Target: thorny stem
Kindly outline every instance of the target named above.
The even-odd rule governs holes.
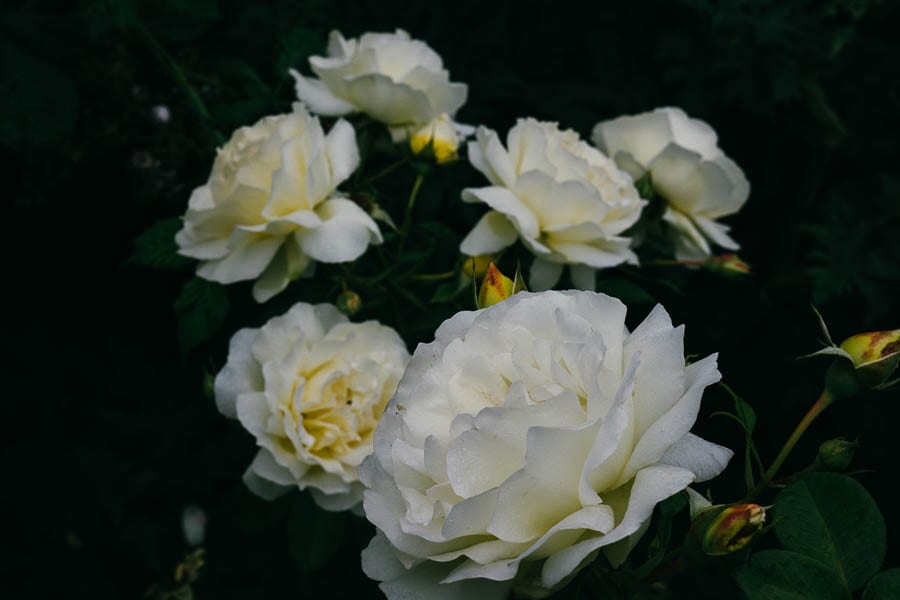
[[[796,427],[769,468],[757,484],[747,495],[744,502],[752,501],[758,495],[767,488],[794,447],[814,420],[835,400],[826,388]]]

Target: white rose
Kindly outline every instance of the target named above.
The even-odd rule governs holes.
[[[679,108],[662,108],[635,116],[624,116],[597,124],[593,132],[594,143],[637,179],[649,170],[655,190],[668,204],[663,218],[674,227],[677,257],[684,259],[704,258],[712,254],[709,241],[734,251],[740,247],[728,234],[729,228],[715,220],[738,212],[748,198],[750,186],[742,170],[717,147],[717,136],[713,129],[703,121],[690,118]]]
[[[603,549],[614,567],[620,564],[643,533],[658,502],[686,488],[691,482],[709,479],[722,472],[733,452],[689,433],[698,413],[703,388],[719,380],[715,354],[686,366],[683,345],[683,327],[673,327],[667,312],[659,306],[630,334],[625,327],[625,305],[610,296],[584,291],[521,293],[482,311],[458,313],[438,328],[435,341],[418,347],[375,433],[374,452],[360,467],[366,517],[379,529],[363,556],[363,569],[379,581],[388,598],[423,599],[503,598],[511,586],[546,592],[563,583]]]
[[[359,155],[353,128],[345,121],[337,122],[326,137],[318,119],[312,116],[297,102],[291,113],[263,118],[253,126],[240,128],[218,152],[208,182],[193,191],[182,229],[176,236],[180,254],[202,260],[197,272],[200,277],[225,284],[244,280],[257,279],[252,292],[257,301],[263,302],[281,291],[315,261],[334,263],[351,261],[359,257],[370,243],[381,243],[382,237],[373,219],[354,203],[340,195],[335,189],[358,167]]]
[[[319,79],[306,78],[295,70],[290,71],[295,80],[297,97],[309,106],[312,111],[325,116],[338,116],[356,112],[363,112],[391,127],[395,134],[405,135],[408,126],[426,124],[442,113],[453,115],[465,102],[467,95],[467,85],[459,83],[451,83],[439,55],[422,41],[411,39],[407,32],[399,29],[394,33],[366,33],[358,39],[347,40],[337,31],[331,32],[326,57],[314,56],[309,59],[312,69]]]
[[[468,154],[472,165],[484,174],[493,185],[487,187],[463,190],[462,197],[465,202],[483,202],[491,208],[462,242],[460,251],[471,256],[495,253],[515,242],[518,237],[536,257],[530,270],[529,283],[533,289],[549,289],[558,282],[565,264],[569,264],[573,281],[578,288],[594,290],[594,270],[613,266],[626,262],[637,263],[637,257],[629,248],[631,239],[620,235],[637,221],[644,205],[628,174],[618,169],[613,161],[581,140],[573,130],[561,131],[555,123],[539,122],[533,119],[521,119],[508,133],[505,149],[494,131],[480,126],[476,133],[476,140],[469,143]]]
[[[393,329],[372,321],[351,324],[333,305],[296,303],[285,315],[273,318],[260,329],[241,329],[231,339],[227,363],[214,380],[217,407],[226,416],[239,419],[243,426],[255,436],[260,449],[243,479],[257,495],[270,499],[294,487],[309,488],[317,504],[328,510],[342,510],[357,505],[363,496],[356,469],[372,449],[373,432],[388,400],[393,395],[409,358],[405,345]]]

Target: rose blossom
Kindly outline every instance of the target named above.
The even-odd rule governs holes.
[[[326,136],[318,119],[309,115],[300,103],[295,103],[291,113],[263,118],[253,126],[239,128],[218,152],[208,182],[193,191],[182,229],[176,236],[180,254],[202,260],[197,272],[200,277],[225,284],[243,280],[256,279],[252,294],[257,301],[263,302],[281,291],[315,261],[334,263],[351,261],[359,257],[370,243],[381,243],[382,237],[373,219],[354,203],[335,190],[358,167],[359,155],[353,128],[346,121],[338,121]]]
[[[319,79],[305,77],[295,70],[290,71],[296,82],[296,92],[299,99],[308,105],[313,112],[327,116],[340,116],[355,112],[363,112],[389,126],[396,138],[406,136],[411,125],[421,126],[430,122],[444,112],[451,116],[466,102],[467,85],[458,83],[451,83],[440,56],[424,42],[410,38],[407,32],[399,29],[394,33],[366,33],[358,39],[345,39],[337,30],[331,33],[326,56],[315,56],[308,58],[312,69]]]
[[[660,305],[631,333],[625,328],[625,305],[610,296],[584,291],[521,293],[484,310],[458,313],[439,327],[433,343],[419,345],[376,431],[373,454],[358,469],[365,487],[364,512],[379,531],[363,554],[363,568],[391,599],[503,598],[511,587],[544,595],[570,578],[602,549],[615,567],[621,563],[646,529],[655,505],[694,482],[712,478],[724,469],[733,452],[689,433],[697,416],[704,387],[719,380],[715,354],[688,365],[684,359],[683,326],[675,327]]]
[[[534,289],[549,289],[558,282],[564,265],[569,265],[573,282],[581,289],[594,289],[595,269],[611,267],[626,262],[637,263],[637,257],[629,248],[631,239],[620,235],[637,221],[644,205],[628,174],[618,169],[613,161],[581,140],[573,130],[560,130],[556,124],[521,118],[508,134],[505,149],[494,131],[480,126],[476,133],[476,140],[468,144],[468,154],[472,165],[484,174],[492,184],[488,187],[464,189],[462,199],[466,202],[483,202],[491,208],[461,243],[461,252],[472,256],[495,253],[520,239],[536,257],[530,270],[529,285]]]
[[[284,315],[272,319],[259,329],[241,329],[231,339],[227,363],[214,380],[217,407],[226,416],[239,419],[242,425],[255,436],[260,449],[243,479],[257,495],[270,499],[293,487],[310,488],[315,501],[327,510],[342,510],[358,504],[363,494],[356,467],[372,450],[373,433],[384,408],[394,392],[409,358],[405,345],[393,329],[372,321],[351,324],[333,305],[297,303]]]
[[[690,118],[679,108],[662,108],[634,116],[624,116],[597,124],[594,129],[593,142],[636,178],[650,172],[654,190],[668,203],[663,217],[675,231],[676,255],[682,259],[697,259],[711,255],[710,241],[726,249],[735,250],[740,246],[728,235],[729,227],[715,220],[738,212],[748,198],[750,186],[742,170],[718,148],[716,132],[703,121]]]

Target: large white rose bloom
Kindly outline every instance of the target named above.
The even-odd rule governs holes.
[[[260,329],[242,329],[233,336],[226,365],[215,378],[215,396],[218,409],[226,416],[239,419],[242,425],[255,436],[260,449],[243,478],[249,488],[268,500],[294,487],[309,488],[315,501],[326,510],[341,510],[358,505],[363,496],[357,473],[358,464],[371,452],[374,430],[387,402],[394,393],[410,356],[397,332],[374,321],[351,323],[332,305],[298,303],[285,314],[270,320]]]
[[[326,136],[318,119],[309,115],[300,103],[295,103],[291,113],[263,118],[253,126],[239,128],[218,152],[208,182],[193,191],[182,229],[176,236],[180,254],[201,260],[197,273],[200,277],[225,284],[254,279],[253,297],[261,303],[281,291],[315,261],[332,263],[352,261],[362,255],[370,243],[381,243],[379,228],[367,213],[335,190],[358,167],[359,157],[354,130],[348,122],[338,121]]]
[[[328,116],[340,116],[355,112],[362,112],[388,125],[397,138],[406,135],[410,126],[429,123],[444,112],[451,116],[466,102],[467,85],[459,83],[451,83],[440,56],[423,41],[411,39],[407,32],[399,29],[394,33],[366,33],[358,39],[347,40],[337,31],[331,32],[326,56],[311,56],[309,60],[312,70],[320,79],[305,77],[295,70],[290,71],[296,82],[296,94],[313,112]]]
[[[668,204],[663,218],[674,228],[677,257],[684,259],[706,258],[711,254],[710,242],[733,251],[740,247],[728,234],[729,228],[715,220],[738,212],[748,198],[750,187],[744,173],[718,146],[716,132],[705,121],[690,118],[679,108],[661,108],[634,116],[624,116],[597,124],[593,132],[593,142],[636,178],[650,172],[654,189]]]
[[[536,257],[530,270],[529,284],[532,289],[549,289],[559,281],[564,265],[570,265],[570,273],[577,288],[594,290],[594,271],[627,262],[637,264],[637,257],[630,249],[631,239],[620,235],[638,220],[645,201],[641,200],[630,176],[619,169],[613,161],[581,140],[573,130],[560,130],[556,123],[542,122],[521,118],[509,132],[505,149],[494,131],[484,127],[477,128],[476,140],[468,144],[469,161],[492,183],[489,187],[464,189],[461,198],[466,202],[483,202],[491,208],[461,243],[461,252],[472,256],[493,254],[521,239],[524,244]]]
[[[363,555],[363,567],[390,599],[501,599],[511,586],[545,593],[575,574],[602,549],[615,567],[620,564],[645,530],[655,505],[694,482],[711,478],[722,472],[733,452],[691,434],[705,386],[720,380],[715,354],[686,366],[683,349],[683,326],[675,327],[660,305],[630,334],[625,327],[626,306],[610,296],[584,291],[521,293],[482,311],[459,313],[440,326],[432,343],[419,346],[375,433],[374,452],[358,470],[365,487],[364,510],[379,531]]]

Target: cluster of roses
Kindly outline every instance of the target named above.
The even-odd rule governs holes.
[[[563,584],[602,550],[614,566],[620,564],[648,526],[655,504],[696,482],[712,478],[724,470],[732,451],[691,434],[704,388],[720,378],[714,355],[686,365],[682,331],[659,305],[633,332],[626,329],[624,304],[594,291],[595,270],[637,261],[634,239],[624,234],[638,222],[645,204],[634,182],[645,179],[665,203],[664,216],[679,258],[709,257],[712,244],[737,249],[719,218],[739,211],[750,189],[741,170],[719,148],[712,128],[674,108],[599,122],[591,145],[553,123],[521,118],[502,142],[495,131],[478,126],[466,157],[491,185],[461,191],[462,201],[486,204],[490,209],[461,241],[461,252],[473,256],[496,253],[520,240],[535,257],[528,276],[531,289],[548,290],[558,283],[565,265],[578,291],[521,293],[487,309],[458,313],[438,328],[433,343],[419,345],[411,358],[397,332],[376,322],[352,323],[333,306],[300,303],[258,329],[243,329],[233,336],[227,363],[215,380],[216,405],[255,436],[261,448],[244,476],[248,487],[267,499],[294,488],[309,489],[317,503],[326,510],[361,509],[378,530],[362,557],[364,569],[390,598],[502,598],[511,588],[538,597]],[[333,32],[326,56],[309,58],[317,80],[292,71],[299,100],[291,113],[268,117],[237,131],[218,152],[209,181],[193,192],[177,242],[181,253],[200,260],[199,276],[223,283],[255,279],[254,298],[265,302],[316,264],[354,261],[383,238],[371,215],[337,190],[360,163],[354,127],[340,118],[326,135],[316,114],[335,118],[357,111],[387,125],[394,141],[409,143],[415,153],[428,145],[439,162],[455,157],[460,142],[473,132],[453,119],[467,97],[466,85],[451,82],[439,56],[425,44],[399,31],[348,40]]]

